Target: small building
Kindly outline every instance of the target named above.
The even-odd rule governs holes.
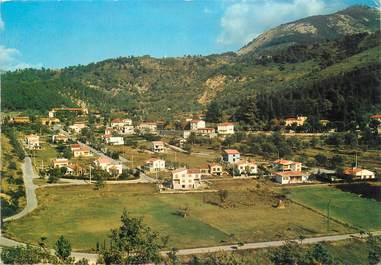
[[[190,130],[195,131],[201,128],[205,128],[206,124],[204,120],[191,120],[190,123]]]
[[[294,117],[286,118],[285,120],[285,124],[286,128],[288,126],[293,126],[295,124],[297,126],[303,126],[305,122],[307,119],[307,117],[305,116],[296,116],[298,117]]]
[[[111,160],[105,157],[101,157],[94,161],[95,166],[96,166],[114,176],[118,176],[122,174],[123,168],[122,164],[118,164]]]
[[[201,185],[201,174],[200,169],[192,169],[181,168],[174,170],[172,173],[172,187],[173,189],[182,190],[187,190],[196,189],[200,187]]]
[[[57,135],[53,135],[52,138],[52,142],[55,143],[60,143],[58,142],[66,143],[68,141],[68,137],[64,134],[59,134]]]
[[[112,136],[108,137],[105,137],[105,140],[107,144],[114,145],[124,145],[124,138],[119,136]]]
[[[61,123],[59,122],[61,121],[57,118],[53,117],[54,118],[48,117],[43,117],[39,119],[41,120],[40,121],[42,125],[51,126],[55,124]]]
[[[12,118],[12,122],[15,124],[29,124],[31,121],[29,117],[27,116],[17,116],[19,117],[14,117]]]
[[[165,170],[165,160],[157,158],[151,158],[145,161],[145,163],[144,168],[150,172],[156,172],[160,171]]]
[[[124,119],[118,118],[111,120],[111,127],[114,128],[118,128],[116,129],[123,128],[125,126],[132,126],[132,120],[127,118],[122,118]]]
[[[40,149],[40,145],[39,136],[34,134],[30,134],[25,137],[25,141],[28,149],[32,150],[39,149]]]
[[[156,153],[159,153],[164,152],[164,142],[160,141],[152,141],[152,151]]]
[[[225,122],[223,123],[219,123],[217,126],[217,133],[221,135],[230,135],[234,134],[234,123],[229,122]]]
[[[237,171],[238,175],[241,176],[243,175],[248,176],[252,176],[258,174],[258,170],[257,165],[255,162],[251,161],[241,161],[243,160],[239,161],[233,165],[233,176],[235,176],[235,171]]]
[[[57,168],[68,167],[69,165],[69,160],[65,158],[57,158],[53,160],[52,159],[52,164],[53,168]]]
[[[92,154],[89,148],[81,146],[79,149],[77,149],[73,150],[73,155],[75,158],[82,157],[88,157],[92,156]]]
[[[307,182],[309,177],[308,173],[300,171],[284,171],[282,172],[275,172],[273,175],[275,179],[275,181],[281,184],[294,184]]]
[[[210,128],[204,127],[206,128],[198,128],[196,132],[198,134],[196,135],[206,136],[210,138],[213,138],[217,136],[217,135],[214,128]]]
[[[200,173],[203,175],[207,175],[211,174],[209,172],[209,164],[204,164],[198,167],[200,169]]]
[[[356,167],[348,167],[350,168],[345,168],[343,173],[344,173],[345,176],[348,176],[354,179],[366,180],[367,179],[375,179],[375,173],[369,170]]]
[[[273,168],[277,171],[301,171],[302,169],[302,163],[298,162],[290,161],[291,160],[278,159],[273,162]]]
[[[141,133],[145,133],[156,134],[157,132],[157,124],[154,122],[141,122],[137,128]]]
[[[238,150],[234,149],[226,149],[225,151],[224,149],[223,160],[224,162],[229,163],[235,163],[239,161],[240,159],[240,154]]]
[[[223,170],[222,165],[221,165],[217,163],[212,163],[208,165],[209,169],[209,174],[216,176],[221,176],[223,172]]]
[[[87,126],[83,123],[74,123],[74,124],[69,126],[69,129],[75,132],[76,133],[80,133],[82,129],[83,129]]]

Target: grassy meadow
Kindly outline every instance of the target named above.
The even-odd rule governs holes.
[[[342,191],[331,186],[322,186],[318,187],[297,187],[289,189],[291,199],[313,208],[325,214],[327,213],[328,202],[331,201],[330,208],[330,213],[332,217],[357,227],[364,230],[377,230],[381,229],[381,203],[371,199],[363,198],[353,193]]]
[[[47,236],[51,246],[61,233],[70,240],[75,250],[92,250],[98,242],[103,242],[110,230],[118,226],[121,213],[126,208],[133,216],[142,216],[145,222],[154,230],[159,232],[163,235],[170,235],[169,246],[181,248],[205,246],[235,242],[276,240],[282,238],[294,238],[301,234],[307,236],[318,236],[326,233],[326,221],[324,217],[294,203],[287,203],[285,209],[278,209],[273,206],[277,199],[263,191],[247,190],[229,190],[228,202],[226,208],[218,204],[218,195],[211,193],[176,194],[160,194],[156,193],[154,186],[148,184],[128,185],[107,185],[103,190],[95,191],[92,186],[82,186],[52,187],[38,190],[38,196],[40,204],[37,210],[24,218],[8,224],[6,228],[6,234],[14,238],[28,242],[36,243],[41,236]],[[354,231],[332,221],[332,228],[331,233],[345,233]],[[185,218],[177,214],[178,210],[185,207],[189,207],[189,215]]]

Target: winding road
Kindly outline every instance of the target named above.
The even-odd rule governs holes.
[[[26,215],[36,209],[38,205],[37,197],[36,196],[35,191],[38,186],[33,183],[33,179],[40,177],[34,172],[31,159],[29,156],[26,156],[22,165],[23,179],[25,187],[26,197],[26,205],[24,209],[22,211],[17,214],[10,217],[4,219],[4,222],[15,220],[16,220]]]

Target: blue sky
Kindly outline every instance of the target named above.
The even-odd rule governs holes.
[[[150,55],[156,57],[182,56],[186,54],[200,54],[204,55],[236,50],[265,30],[283,23],[307,16],[333,12],[353,4],[375,5],[376,0],[275,0],[219,1],[215,0],[193,1],[170,0],[134,1],[4,1],[0,3],[1,16],[0,21],[0,68],[8,70],[29,67],[42,67],[57,68],[71,65],[84,64],[118,56],[141,55]]]

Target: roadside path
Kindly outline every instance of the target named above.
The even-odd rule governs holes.
[[[28,156],[26,156],[22,165],[23,179],[25,187],[26,201],[26,205],[24,209],[22,211],[15,215],[8,217],[3,220],[5,222],[9,221],[16,220],[26,215],[36,209],[38,205],[37,197],[36,196],[35,191],[38,186],[33,183],[33,178],[38,178],[38,175],[36,175],[33,169],[31,158]]]

